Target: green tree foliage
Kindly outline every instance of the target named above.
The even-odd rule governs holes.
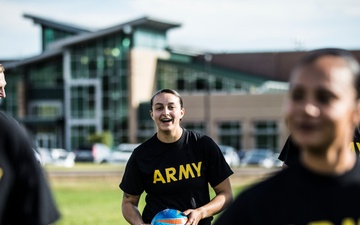
[[[102,143],[106,145],[111,148],[112,148],[113,144],[113,137],[111,132],[109,131],[103,131],[105,132],[93,134],[88,137],[90,143]]]

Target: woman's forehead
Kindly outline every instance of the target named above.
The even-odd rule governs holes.
[[[169,93],[161,93],[157,95],[154,98],[154,104],[161,103],[179,103],[179,98],[173,94]]]
[[[326,84],[327,83],[339,83],[353,86],[354,76],[345,61],[338,57],[326,56],[327,57],[322,57],[315,61],[314,63],[297,68],[293,73],[290,80],[290,87],[299,82],[306,82],[310,84],[315,84],[312,82],[322,83]]]

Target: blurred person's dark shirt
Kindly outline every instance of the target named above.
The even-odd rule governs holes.
[[[60,216],[55,203],[50,189],[48,185],[43,171],[40,164],[36,159],[32,145],[23,128],[18,124],[16,120],[0,111],[0,202],[0,224],[9,225],[19,225],[23,224],[34,225],[46,225],[55,222]]]

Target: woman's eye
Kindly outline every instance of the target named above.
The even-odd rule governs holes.
[[[321,103],[329,103],[331,101],[332,97],[332,95],[328,93],[319,93],[316,98],[317,98],[317,101]]]
[[[290,96],[293,101],[299,101],[303,99],[304,95],[303,93],[298,91],[295,91],[291,93]]]

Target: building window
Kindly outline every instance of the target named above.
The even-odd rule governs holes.
[[[182,127],[183,127],[189,130],[201,133],[205,133],[206,132],[205,125],[203,122],[182,122]]]
[[[47,62],[36,65],[31,66],[29,70],[29,84],[30,82],[32,88],[56,88],[63,87],[63,75],[61,58],[57,58],[50,62]]]
[[[137,142],[141,143],[148,139],[152,136],[153,136],[155,132],[156,132],[154,122],[151,120],[147,120],[149,121],[143,121],[138,124],[137,138]]]
[[[79,146],[89,144],[88,140],[89,136],[96,133],[96,129],[95,126],[84,126],[78,125],[80,126],[73,126],[71,129],[71,143],[74,149],[75,146],[75,148]]]
[[[135,47],[141,47],[150,49],[161,50],[165,49],[166,45],[166,37],[164,32],[158,32],[151,30],[140,28],[139,28],[135,31],[134,35],[134,39]]]
[[[72,118],[95,118],[95,87],[91,86],[80,86],[76,87],[72,87],[71,90],[71,114]]]
[[[61,102],[53,101],[41,101],[37,102],[33,102],[29,104],[29,115],[34,117],[45,118],[51,118],[62,117],[63,115],[62,106]]]
[[[238,150],[242,150],[242,130],[241,123],[238,121],[223,121],[225,122],[220,122],[218,125],[218,135],[220,143],[220,144],[224,145],[228,145],[233,147]]]
[[[278,151],[278,126],[276,122],[274,121],[258,121],[254,123],[254,132],[255,148],[269,149],[273,151]]]
[[[174,64],[168,63],[162,61],[158,64],[157,71],[157,75],[156,79],[157,89],[168,88],[172,88],[181,91],[192,93],[202,93],[208,90],[213,93],[218,92],[225,93],[223,92],[234,93],[250,93],[252,89],[262,86],[263,81],[259,80],[253,80],[243,79],[240,77],[232,76],[225,76],[220,72],[215,73],[214,71],[206,73],[204,69],[198,69],[185,66],[187,65],[179,66]]]

